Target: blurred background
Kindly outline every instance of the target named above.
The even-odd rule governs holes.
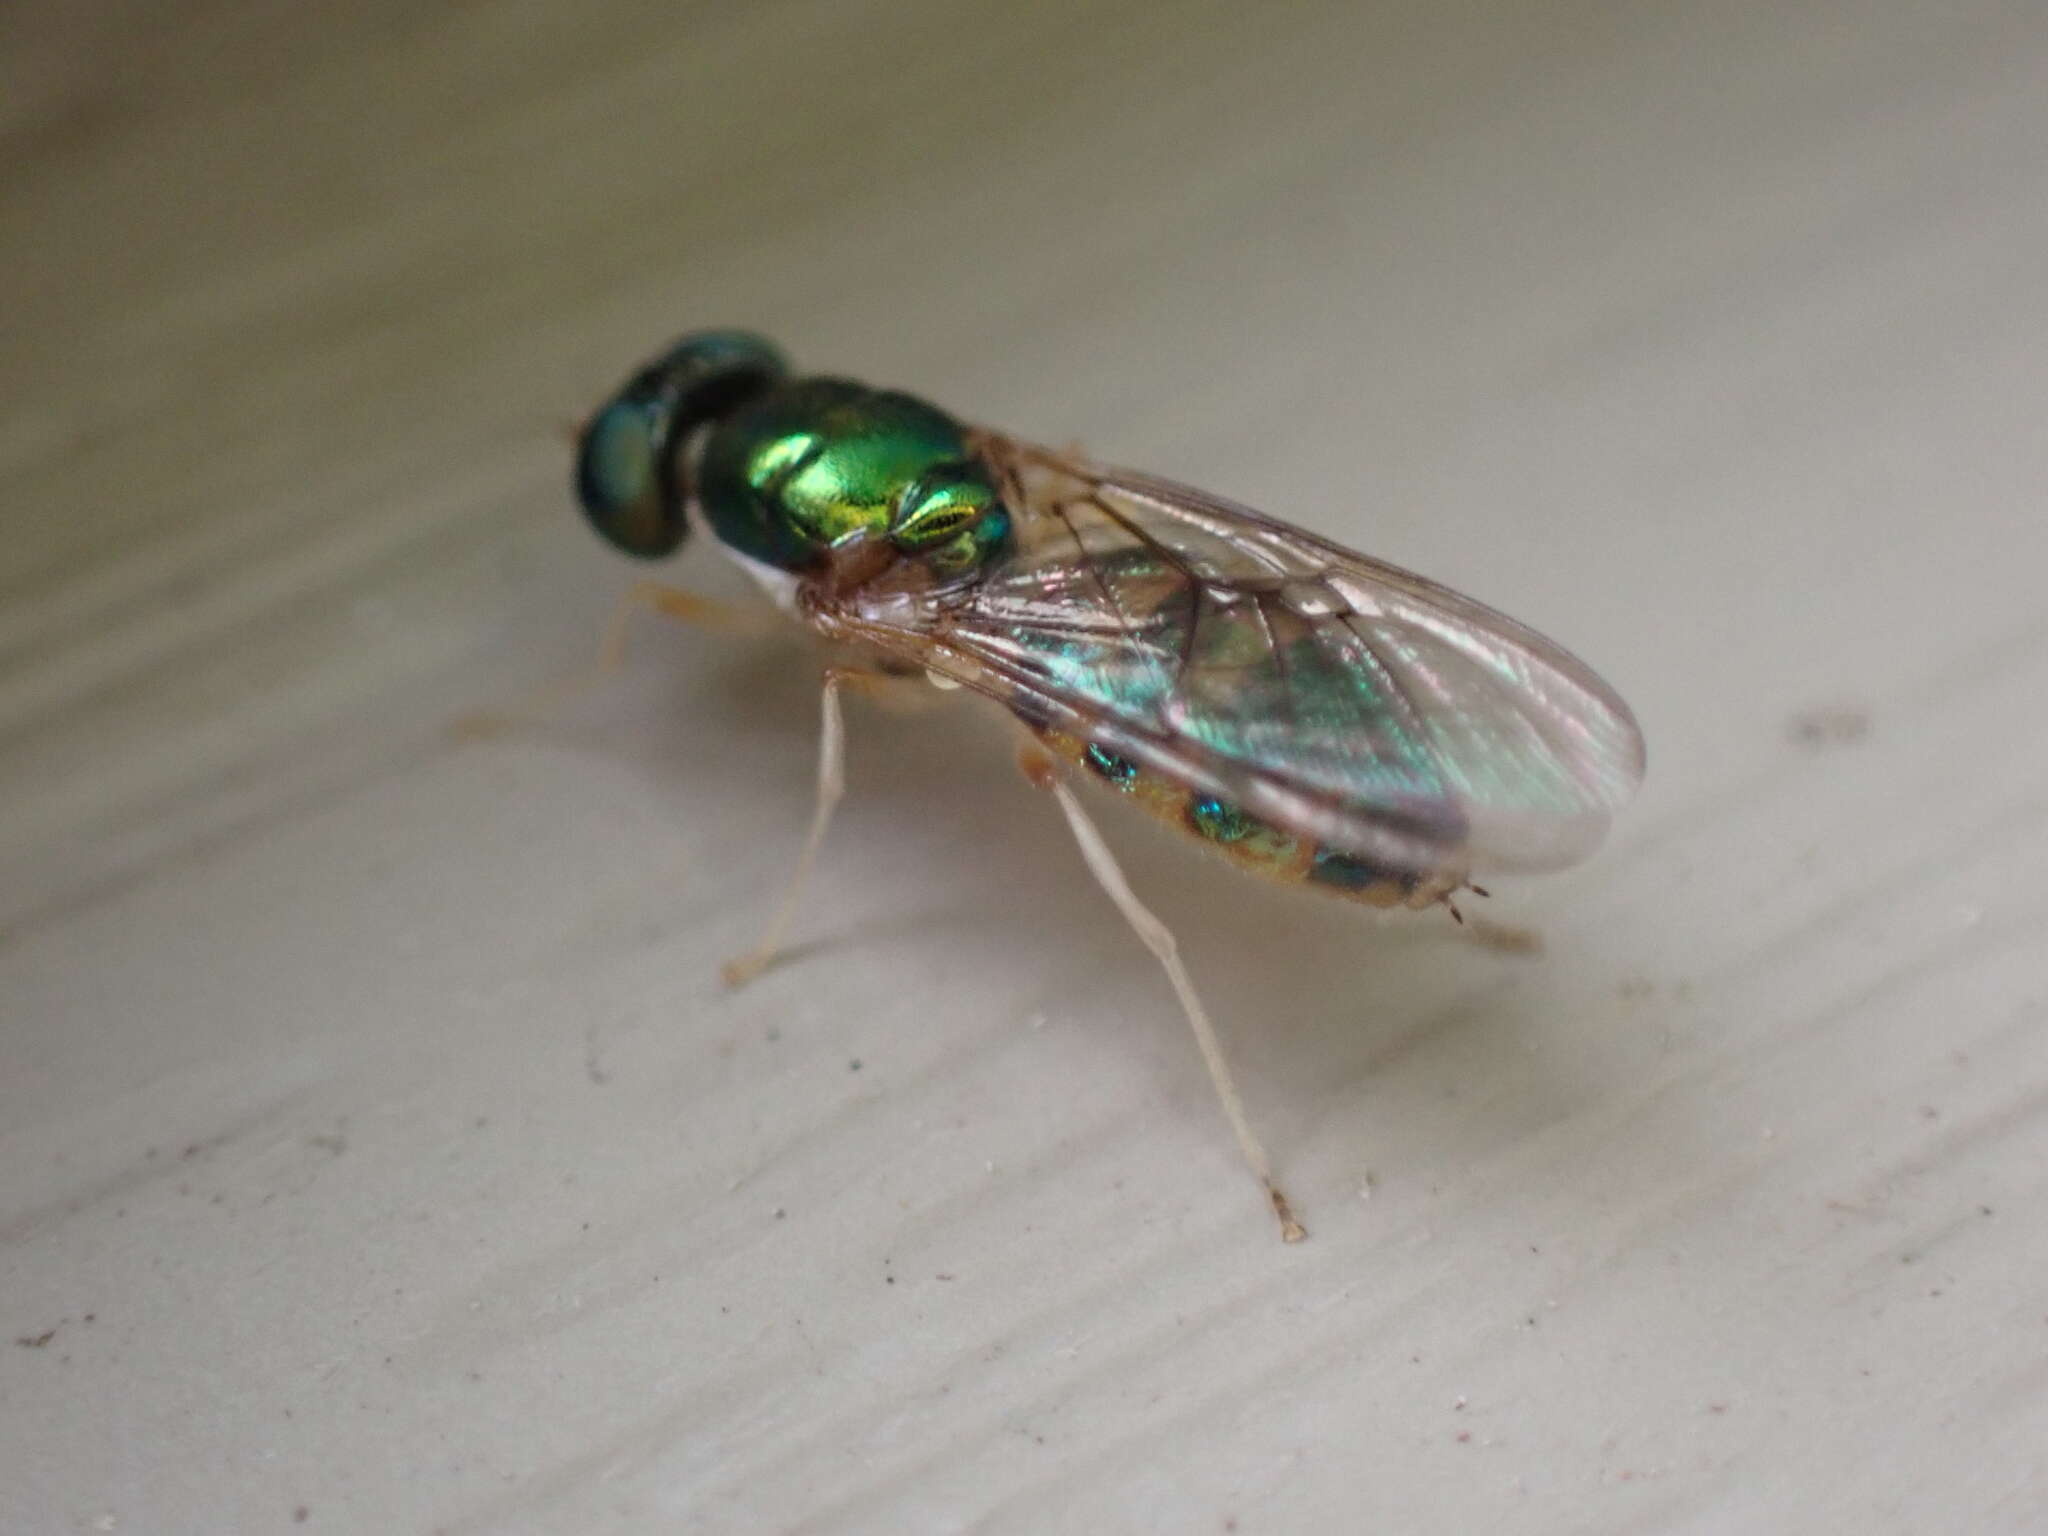
[[[10,1530],[1245,1529],[2031,1529],[2048,1516],[2045,1271],[2048,567],[2048,31],[2031,3],[1202,5],[88,3],[0,11],[0,1201],[0,1523]],[[850,796],[785,965],[734,995],[715,968],[752,939],[801,839],[813,770],[816,674],[801,649],[646,627],[621,674],[542,727],[478,744],[449,727],[584,662],[629,576],[570,509],[565,434],[642,355],[703,324],[760,328],[808,367],[909,388],[968,418],[1215,489],[1472,592],[1584,654],[1639,711],[1652,779],[1599,861],[1489,904],[1547,938],[1535,959],[1243,881],[1141,828],[1109,827],[1138,887],[1182,935],[1315,1240],[1282,1252],[1243,1174],[1169,993],[971,710],[906,721],[854,706]],[[713,554],[692,549],[674,579],[736,592]]]

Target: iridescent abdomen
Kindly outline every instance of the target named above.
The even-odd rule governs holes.
[[[1378,867],[1365,860],[1258,819],[1226,801],[1202,793],[1161,774],[1144,770],[1106,747],[1056,729],[1041,729],[1035,734],[1055,754],[1083,768],[1123,798],[1172,829],[1192,837],[1248,873],[1284,883],[1295,883],[1375,907],[1423,909],[1436,904],[1465,884],[1461,875],[1423,877]]]

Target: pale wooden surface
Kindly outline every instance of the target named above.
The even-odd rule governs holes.
[[[420,1531],[2003,1531],[2048,1520],[2048,616],[2048,34],[2036,3],[1448,6],[777,4],[745,7],[17,5],[0,35],[0,379],[0,1332],[0,1529]],[[582,659],[625,576],[569,514],[559,429],[669,332],[708,322],[769,328],[806,363],[912,387],[975,417],[1214,486],[1451,581],[1558,634],[1629,694],[1652,741],[1652,782],[1607,855],[1572,876],[1503,889],[1490,910],[1548,934],[1534,961],[1255,885],[1120,823],[1134,879],[1183,935],[1315,1239],[1275,1244],[1166,991],[988,729],[853,709],[853,787],[790,964],[727,996],[715,962],[748,942],[792,856],[808,804],[815,697],[799,651],[650,630],[622,676],[546,731],[465,747],[445,725]],[[683,579],[728,589],[707,550]]]

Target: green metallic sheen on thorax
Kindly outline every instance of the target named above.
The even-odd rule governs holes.
[[[695,471],[696,504],[717,537],[744,556],[799,574],[828,566],[835,553],[870,541],[887,541],[899,554],[927,559],[941,576],[969,573],[1007,545],[1011,523],[987,470],[972,454],[964,427],[945,413],[913,397],[834,378],[809,378],[780,385],[742,405],[708,430]]]

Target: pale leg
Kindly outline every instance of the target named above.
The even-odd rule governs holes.
[[[844,788],[844,734],[839,690],[847,675],[835,669],[827,673],[822,691],[820,748],[816,800],[812,822],[793,875],[758,944],[752,950],[727,962],[722,971],[727,984],[737,987],[756,977],[774,961]]]
[[[780,627],[773,613],[710,599],[651,580],[636,581],[619,600],[608,621],[594,663],[538,688],[516,707],[464,716],[454,724],[458,737],[489,737],[519,726],[544,722],[568,700],[608,678],[622,663],[630,624],[637,613],[647,610],[713,632],[759,635]]]
[[[1524,955],[1540,955],[1544,949],[1544,940],[1541,931],[1530,927],[1498,923],[1483,917],[1472,917],[1458,931],[1472,942],[1501,953]]]
[[[1166,972],[1192,1028],[1224,1110],[1247,1162],[1266,1189],[1286,1242],[1300,1242],[1306,1235],[1272,1175],[1270,1160],[1251,1127],[1212,1024],[1182,962],[1172,933],[1136,898],[1113,855],[1069,786],[1056,776],[1048,776],[1041,784],[1055,796],[1092,874]]]

